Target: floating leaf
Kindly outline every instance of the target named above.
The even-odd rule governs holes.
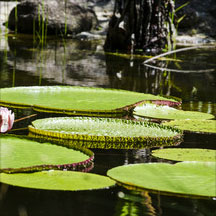
[[[117,181],[120,185],[126,186],[128,188],[146,189],[154,191],[158,191],[175,194],[182,195],[203,196],[214,197],[216,196],[215,185],[215,176],[216,163],[212,162],[205,163],[203,162],[182,162],[174,165],[166,163],[159,163],[137,164],[117,167],[109,170],[107,174],[108,176]]]
[[[102,118],[76,117],[60,117],[56,118],[39,119],[32,122],[33,126],[29,126],[29,130],[31,133],[41,135],[45,137],[51,137],[68,140],[93,141],[97,142],[134,143],[146,143],[149,145],[156,143],[159,143],[165,145],[176,143],[181,141],[182,137],[182,132],[178,130],[174,130],[168,127],[162,127],[159,125],[154,123],[133,121],[120,119]]]
[[[39,143],[35,141],[20,138],[11,136],[1,136],[0,141],[0,147],[1,151],[0,153],[1,159],[0,168],[0,172],[10,172],[8,173],[16,172],[20,172],[40,170],[55,169],[72,169],[74,170],[87,168],[92,165],[93,157],[93,152],[91,156],[79,151],[71,149],[64,147],[53,145],[46,143]]]
[[[49,142],[49,141],[58,145],[75,148],[77,147],[80,148],[87,148],[106,149],[137,149],[153,147],[170,146],[175,146],[179,144],[181,140],[176,140],[172,142],[171,141],[166,143],[164,142],[155,142],[157,141],[151,142],[118,142],[94,141],[77,140],[67,139],[63,139],[56,137],[52,137],[40,134],[36,134],[30,132],[28,136],[32,138],[38,140],[36,139],[43,140]]]
[[[75,191],[82,190],[103,189],[112,186],[116,183],[107,177],[94,174],[88,173],[69,171],[56,171],[52,170],[50,171],[46,171],[31,173],[22,173],[10,174],[0,173],[0,182],[16,186],[30,188],[50,190],[54,190]]]
[[[135,108],[133,114],[136,115],[140,116],[145,117],[156,119],[199,119],[210,119],[214,118],[214,115],[206,113],[199,112],[193,111],[187,111],[179,110],[169,106],[162,106],[152,103],[145,103],[136,107]]]
[[[152,153],[153,156],[165,159],[179,161],[191,161],[210,162],[216,162],[216,150],[202,149],[175,148],[165,148],[167,149],[163,149],[153,150]]]
[[[7,106],[22,108],[26,108],[31,107],[35,110],[45,112],[61,113],[73,115],[87,115],[104,116],[123,115],[128,112],[128,109],[134,107],[136,103],[144,100],[167,100],[162,97],[153,95],[134,92],[122,90],[118,90],[97,88],[82,87],[60,86],[46,86],[42,87],[36,86],[34,87],[24,87],[6,88],[0,89],[1,92],[0,105]],[[168,100],[175,101],[171,99],[167,99]]]
[[[174,120],[176,121],[172,121],[163,123],[163,125],[171,126],[177,128],[178,128],[185,131],[201,133],[216,133],[216,121],[214,120]]]

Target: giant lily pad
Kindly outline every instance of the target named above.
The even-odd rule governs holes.
[[[29,131],[32,133],[45,136],[43,138],[50,137],[57,138],[65,140],[71,140],[94,141],[98,142],[133,143],[146,143],[149,145],[159,143],[165,145],[172,144],[181,141],[182,137],[182,132],[171,128],[152,123],[146,122],[141,122],[121,119],[101,118],[77,117],[60,117],[56,118],[39,119],[32,122],[33,126],[29,126]]]
[[[80,172],[68,171],[44,171],[38,172],[28,174],[24,173],[10,174],[0,173],[0,182],[16,186],[30,188],[50,190],[54,190],[75,191],[82,190],[103,189],[112,186],[116,183],[107,177],[94,174]]]
[[[179,148],[165,148],[167,149],[163,149],[153,150],[152,152],[153,156],[170,160],[183,161],[191,161],[210,162],[216,162],[216,150],[204,149],[197,149]]]
[[[176,121],[172,121],[163,123],[163,125],[171,126],[177,128],[181,129],[182,130],[190,132],[205,133],[216,133],[216,121],[214,120],[174,120]]]
[[[157,163],[139,164],[123,166],[117,167],[109,170],[107,174],[118,183],[129,188],[145,189],[149,189],[151,191],[159,191],[172,194],[185,195],[214,197],[216,196],[215,185],[215,180],[216,176],[215,171],[216,167],[216,163],[212,162],[205,163],[203,162],[181,162],[174,165],[166,163]]]
[[[73,115],[95,115],[99,116],[104,115],[108,116],[115,115],[122,115],[126,113],[130,108],[135,106],[136,103],[145,100],[162,100],[166,99],[162,97],[153,95],[121,90],[106,89],[98,88],[81,87],[61,86],[50,86],[40,87],[36,86],[34,87],[24,87],[6,88],[0,89],[1,92],[0,105],[7,106],[22,108],[26,108],[31,107],[37,111],[49,112],[58,113],[63,113]]]
[[[169,106],[163,106],[152,103],[145,103],[136,107],[135,108],[133,113],[136,115],[140,116],[145,117],[156,119],[170,119],[168,120],[177,119],[210,119],[214,118],[214,115],[211,114],[194,111],[187,111],[179,110]]]
[[[175,146],[179,144],[181,140],[173,140],[173,142],[170,141],[166,143],[165,142],[159,142],[155,141],[151,142],[126,142],[120,141],[122,142],[94,141],[80,140],[66,139],[62,139],[58,137],[52,137],[45,135],[32,133],[30,131],[28,137],[35,139],[43,140],[47,142],[51,141],[53,143],[63,146],[75,148],[79,148],[81,147],[87,149],[85,148],[96,149],[138,149],[154,147],[171,146]]]
[[[10,172],[8,173],[16,172],[20,172],[40,170],[55,169],[71,169],[75,170],[80,169],[84,169],[89,167],[92,165],[93,157],[93,153],[88,150],[88,155],[80,151],[75,150],[66,148],[67,147],[58,146],[46,143],[39,143],[35,141],[20,138],[11,136],[1,136],[0,141],[0,151],[1,149],[0,156],[1,157],[0,164],[0,172]]]

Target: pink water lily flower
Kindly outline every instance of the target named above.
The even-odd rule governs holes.
[[[4,133],[11,129],[13,125],[14,121],[14,113],[11,112],[11,110],[9,110],[6,108],[0,107],[0,133]]]

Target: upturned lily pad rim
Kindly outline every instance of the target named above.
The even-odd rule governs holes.
[[[151,145],[152,144],[138,143],[133,142],[135,143],[118,142],[120,143],[114,142],[107,142],[87,141],[83,141],[75,140],[63,139],[65,140],[55,137],[49,137],[45,135],[37,134],[29,132],[28,136],[34,138],[32,139],[37,139],[47,141],[51,140],[54,143],[58,145],[65,146],[75,146],[91,149],[138,149],[154,147],[174,146],[176,146],[180,144],[180,141],[166,144],[162,143],[163,144],[158,143],[158,142]]]
[[[89,158],[85,159],[87,160],[66,164],[46,164],[29,166],[16,168],[4,168],[0,169],[0,173],[19,173],[30,172],[46,170],[61,170],[65,169],[69,170],[78,171],[82,170],[83,171],[88,171],[92,169],[94,164],[93,165],[94,157],[94,153],[90,150],[82,147],[74,146],[69,146],[69,148],[79,151],[84,154],[88,156]],[[1,136],[0,138],[9,137],[28,140],[31,141],[38,142],[39,140],[34,139],[30,137],[26,136],[13,135],[3,134],[5,135],[0,135]],[[53,145],[57,146],[59,145],[49,143],[49,145]],[[47,144],[47,140],[46,143],[44,144]],[[66,149],[66,146],[62,146],[65,147]],[[43,145],[43,143],[40,144]]]
[[[103,190],[108,189],[115,186],[116,182],[109,178],[109,177],[93,173],[80,172],[76,171],[68,171],[52,170],[47,171],[43,171],[31,173],[13,173],[15,174],[0,173],[0,182],[10,185],[18,187],[26,188],[30,188],[36,190],[59,191],[88,191]],[[45,181],[48,181],[45,186],[43,181],[41,181],[41,175],[46,175],[43,177]],[[33,177],[36,181],[36,182],[31,182]],[[78,187],[74,181],[74,178],[78,183]],[[24,180],[20,181],[20,175]],[[91,178],[89,186],[88,178]],[[17,179],[19,179],[19,183],[16,183]],[[97,185],[97,182],[99,182],[100,186]],[[15,184],[14,181],[14,176],[15,177]],[[38,180],[40,180],[38,184],[37,182]],[[78,179],[80,181],[77,181],[77,177]],[[6,177],[6,180],[3,178]],[[12,177],[12,180],[9,178]],[[25,182],[25,178],[27,181]],[[82,183],[80,186],[80,182]],[[52,177],[54,180],[53,182]]]
[[[216,191],[214,196],[199,195],[195,194],[178,193],[162,190],[161,190],[150,188],[145,187],[133,184],[133,183],[121,181],[114,178],[109,175],[109,171],[111,171],[114,169],[122,167],[133,166],[137,166],[142,165],[139,163],[137,164],[131,164],[114,167],[107,171],[107,176],[109,176],[112,180],[116,181],[117,185],[118,185],[127,189],[128,190],[134,190],[140,192],[147,191],[151,193],[165,195],[169,196],[182,197],[188,198],[203,199],[211,199],[212,197],[216,197]],[[198,163],[203,164],[211,164],[215,166],[216,168],[216,162],[199,162],[189,161],[185,161],[183,162],[179,162],[174,164],[166,163],[159,163],[155,162],[145,163],[148,165],[167,164],[171,166],[174,166],[180,164]]]
[[[154,143],[159,142],[163,143],[163,145],[170,143],[178,143],[182,141],[183,132],[180,130],[172,127],[161,125],[155,123],[149,122],[137,121],[121,119],[105,118],[100,118],[101,120],[106,121],[114,121],[118,122],[120,121],[127,124],[132,124],[144,126],[148,126],[158,128],[165,129],[176,132],[178,134],[174,136],[161,137],[145,136],[124,137],[122,136],[117,136],[97,135],[93,135],[77,134],[79,133],[73,134],[69,134],[51,131],[50,131],[46,129],[37,129],[34,125],[34,120],[32,123],[33,125],[29,125],[28,128],[30,133],[45,136],[62,139],[69,140],[91,141],[96,142],[106,142],[125,143],[123,142],[132,143]],[[69,117],[67,118],[76,119],[97,119],[99,118],[89,117]],[[54,118],[49,118],[52,119],[56,119]],[[43,119],[44,121],[47,119]],[[57,118],[60,119],[61,117]]]
[[[114,109],[106,109],[102,110],[92,109],[87,110],[79,109],[72,109],[66,108],[68,109],[61,108],[49,107],[41,105],[15,102],[11,102],[6,100],[1,100],[0,98],[0,105],[15,108],[19,108],[23,109],[30,108],[38,112],[58,113],[70,115],[75,115],[96,116],[123,116],[127,114],[129,110],[132,110],[136,105],[148,100],[144,99],[128,105],[122,107],[118,107]],[[88,91],[88,90],[107,91],[119,92],[131,94],[142,94],[142,93],[125,90],[120,89],[104,88],[89,87],[75,86],[65,86],[59,85],[61,86],[28,86],[12,87],[20,89],[25,88],[47,88],[45,87],[54,88],[58,87],[63,88],[79,89],[83,90],[84,89]],[[152,97],[163,97],[165,100],[174,102],[178,103],[182,103],[176,100],[178,99],[172,99],[171,97],[166,99],[165,96],[156,95],[152,95]],[[11,88],[2,88],[2,90],[6,89],[13,89]],[[143,92],[143,96],[146,95],[151,95],[149,94],[144,94]]]

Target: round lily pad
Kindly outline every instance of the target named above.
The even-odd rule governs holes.
[[[0,150],[1,148],[0,155],[1,159],[0,168],[0,172],[6,172],[10,173],[15,172],[20,172],[40,170],[55,169],[70,169],[75,170],[80,169],[84,169],[92,166],[93,156],[93,152],[91,156],[84,153],[80,151],[60,146],[53,145],[48,143],[39,143],[35,141],[20,138],[11,136],[1,136],[0,141]]]
[[[116,183],[107,177],[95,174],[79,172],[69,171],[57,171],[52,170],[50,171],[46,171],[31,173],[22,173],[10,174],[0,173],[0,182],[15,186],[37,189],[52,190],[77,191],[82,190],[103,189],[114,185]]]
[[[167,149],[163,149],[153,150],[152,153],[153,156],[165,159],[179,161],[191,161],[210,162],[216,162],[216,150],[204,149],[200,149],[182,148],[165,148]]]
[[[214,120],[174,120],[176,121],[172,121],[163,123],[163,125],[171,126],[182,130],[190,132],[205,133],[216,133],[216,121]]]
[[[74,140],[91,141],[98,142],[133,143],[147,143],[150,145],[156,143],[158,143],[166,145],[175,143],[181,141],[182,137],[182,132],[178,130],[174,130],[171,128],[159,125],[154,123],[133,121],[120,119],[102,118],[76,117],[59,117],[55,118],[39,119],[32,122],[32,126],[29,126],[29,131],[34,134],[43,135],[45,139],[47,135],[47,137],[51,137],[68,140]]]
[[[64,86],[35,86],[33,87],[22,87],[6,88],[0,89],[1,92],[0,105],[7,106],[22,108],[26,108],[30,107],[37,111],[59,113],[63,113],[73,115],[91,115],[104,116],[123,115],[127,112],[129,108],[134,107],[136,103],[145,100],[167,100],[174,101],[174,100],[152,95],[122,90],[107,89],[99,88],[80,87]]]
[[[179,110],[169,106],[165,106],[159,105],[152,103],[145,103],[141,105],[139,105],[134,109],[133,114],[139,116],[156,119],[167,119],[171,120],[176,119],[210,119],[214,118],[214,115],[211,114],[194,111],[187,111]]]
[[[107,174],[110,177],[115,180],[120,184],[128,188],[136,189],[147,189],[151,191],[160,191],[166,193],[172,194],[197,196],[214,197],[216,196],[215,185],[215,175],[216,163],[212,162],[204,163],[206,162],[181,162],[174,165],[166,163],[159,163],[137,164],[117,167],[109,170]]]

